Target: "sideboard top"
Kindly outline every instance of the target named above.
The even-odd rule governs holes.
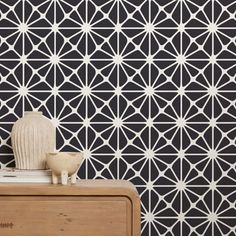
[[[60,185],[31,183],[0,183],[0,196],[4,196],[9,195],[14,196],[14,195],[18,196],[21,195],[25,196],[38,195],[42,196],[43,195],[47,196],[50,195],[75,196],[77,195],[80,196],[93,195],[100,196],[113,196],[111,195],[120,196],[126,196],[132,199],[138,197],[137,191],[133,184],[127,181],[123,180],[80,180],[74,185],[65,185],[67,186]]]

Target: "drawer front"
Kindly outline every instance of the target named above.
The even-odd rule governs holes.
[[[132,228],[131,227],[131,204],[128,198],[122,197],[55,197],[51,196],[35,197],[31,196],[23,197],[7,197],[0,197],[0,235],[9,236],[28,236],[32,235],[37,236],[92,236],[130,236]]]

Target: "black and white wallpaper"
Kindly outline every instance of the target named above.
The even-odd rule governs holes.
[[[80,178],[126,179],[134,183],[138,190],[142,201],[142,236],[236,236],[236,228],[236,67],[236,0],[0,0],[0,157],[1,167],[14,166],[10,135],[13,123],[22,116],[24,111],[39,110],[51,119],[57,130],[57,149],[67,151],[84,151],[86,159],[78,174]]]

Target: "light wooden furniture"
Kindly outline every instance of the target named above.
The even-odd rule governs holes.
[[[0,235],[7,236],[101,236],[140,236],[140,200],[137,192],[134,186],[130,183],[126,181],[114,180],[81,180],[75,185],[69,186],[38,184],[0,184]]]

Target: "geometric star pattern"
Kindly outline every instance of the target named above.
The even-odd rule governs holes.
[[[39,110],[52,121],[57,131],[57,149],[65,151],[84,151],[86,158],[78,174],[79,178],[125,179],[134,183],[138,190],[142,201],[142,236],[222,236],[236,236],[236,228],[236,72],[236,2],[231,0],[74,0],[0,0],[0,159],[1,167],[14,166],[10,135],[12,126],[16,120],[23,116],[24,111]]]

